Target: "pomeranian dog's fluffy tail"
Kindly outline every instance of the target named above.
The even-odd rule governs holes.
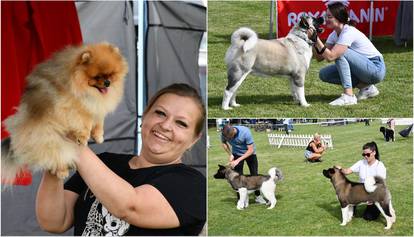
[[[22,168],[21,164],[19,164],[17,159],[14,156],[13,152],[10,148],[10,142],[11,142],[10,138],[6,138],[1,141],[1,178],[3,183],[7,185],[11,183],[15,179],[16,175],[20,172]]]
[[[15,135],[2,141],[2,161],[1,174],[2,180],[8,181],[12,181],[22,168],[28,168],[34,172],[41,170],[48,170],[58,177],[63,179],[69,175],[69,169],[75,167],[75,160],[79,155],[79,149],[77,144],[69,139],[63,136],[64,132],[59,130],[59,126],[46,123],[41,126],[26,126],[22,123],[26,116],[25,112],[18,113],[8,117],[5,121],[5,125],[9,128],[9,132]],[[22,106],[21,109],[26,107]]]

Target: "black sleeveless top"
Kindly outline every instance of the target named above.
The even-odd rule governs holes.
[[[313,139],[310,143],[309,141],[308,147],[307,145],[306,150],[313,152],[315,152],[312,147],[311,144],[312,143],[314,143]],[[321,143],[320,143],[315,146],[318,148],[322,147],[321,146]]]

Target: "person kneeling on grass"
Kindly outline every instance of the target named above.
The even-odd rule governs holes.
[[[333,30],[329,36],[325,45],[317,36],[317,32],[313,29],[308,29],[308,36],[314,43],[316,61],[326,60],[330,62],[335,60],[335,64],[326,66],[320,70],[319,75],[320,79],[325,82],[341,85],[344,91],[340,97],[329,103],[331,105],[336,106],[353,105],[362,100],[377,96],[379,93],[378,89],[374,85],[384,80],[386,72],[386,68],[382,54],[376,48],[371,42],[363,33],[353,26],[354,22],[349,19],[348,11],[347,7],[340,2],[335,2],[328,5],[326,12],[326,27]],[[356,97],[353,92],[353,87],[360,88]]]
[[[304,155],[308,162],[319,162],[323,161],[321,159],[322,155],[326,148],[325,147],[321,142],[321,136],[317,133],[315,133],[312,140],[311,140],[306,148]]]

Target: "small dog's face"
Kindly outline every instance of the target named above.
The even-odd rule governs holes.
[[[216,174],[214,176],[215,179],[225,179],[226,167],[221,165],[218,165],[219,169],[218,169]]]
[[[326,170],[323,170],[323,175],[327,178],[331,179],[335,177],[337,175],[339,175],[340,171],[338,168],[334,167],[330,168]]]
[[[84,91],[94,95],[100,95],[104,96],[113,89],[118,89],[122,88],[123,81],[128,69],[126,61],[120,53],[118,48],[108,43],[99,43],[85,46],[85,48],[79,56],[76,69],[78,77],[76,77],[76,88]]]
[[[299,27],[300,27],[306,30],[311,28],[315,30],[319,33],[321,33],[324,31],[322,27],[320,26],[324,24],[324,19],[323,17],[315,18],[310,16],[304,15],[302,15],[300,20],[299,23]]]
[[[380,127],[380,132],[384,133],[386,131],[385,127]]]

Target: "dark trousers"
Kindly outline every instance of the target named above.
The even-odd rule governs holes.
[[[258,175],[258,162],[256,154],[253,154],[248,157],[240,162],[239,163],[238,165],[234,167],[234,170],[240,174],[243,175],[244,160],[246,162],[250,172],[250,175]],[[260,191],[256,189],[255,193],[256,197],[260,195]],[[234,159],[235,160],[237,159],[241,156],[234,154],[233,153]],[[238,198],[239,198],[239,194],[237,193]]]
[[[381,213],[379,209],[373,204],[371,205],[367,205],[362,217],[366,220],[370,220],[369,221],[378,219],[378,218]],[[354,211],[354,217],[356,213],[356,206],[353,207]]]
[[[368,205],[363,214],[363,218],[366,220],[374,220],[378,219],[379,216],[381,212],[380,211],[373,203],[372,205]]]

